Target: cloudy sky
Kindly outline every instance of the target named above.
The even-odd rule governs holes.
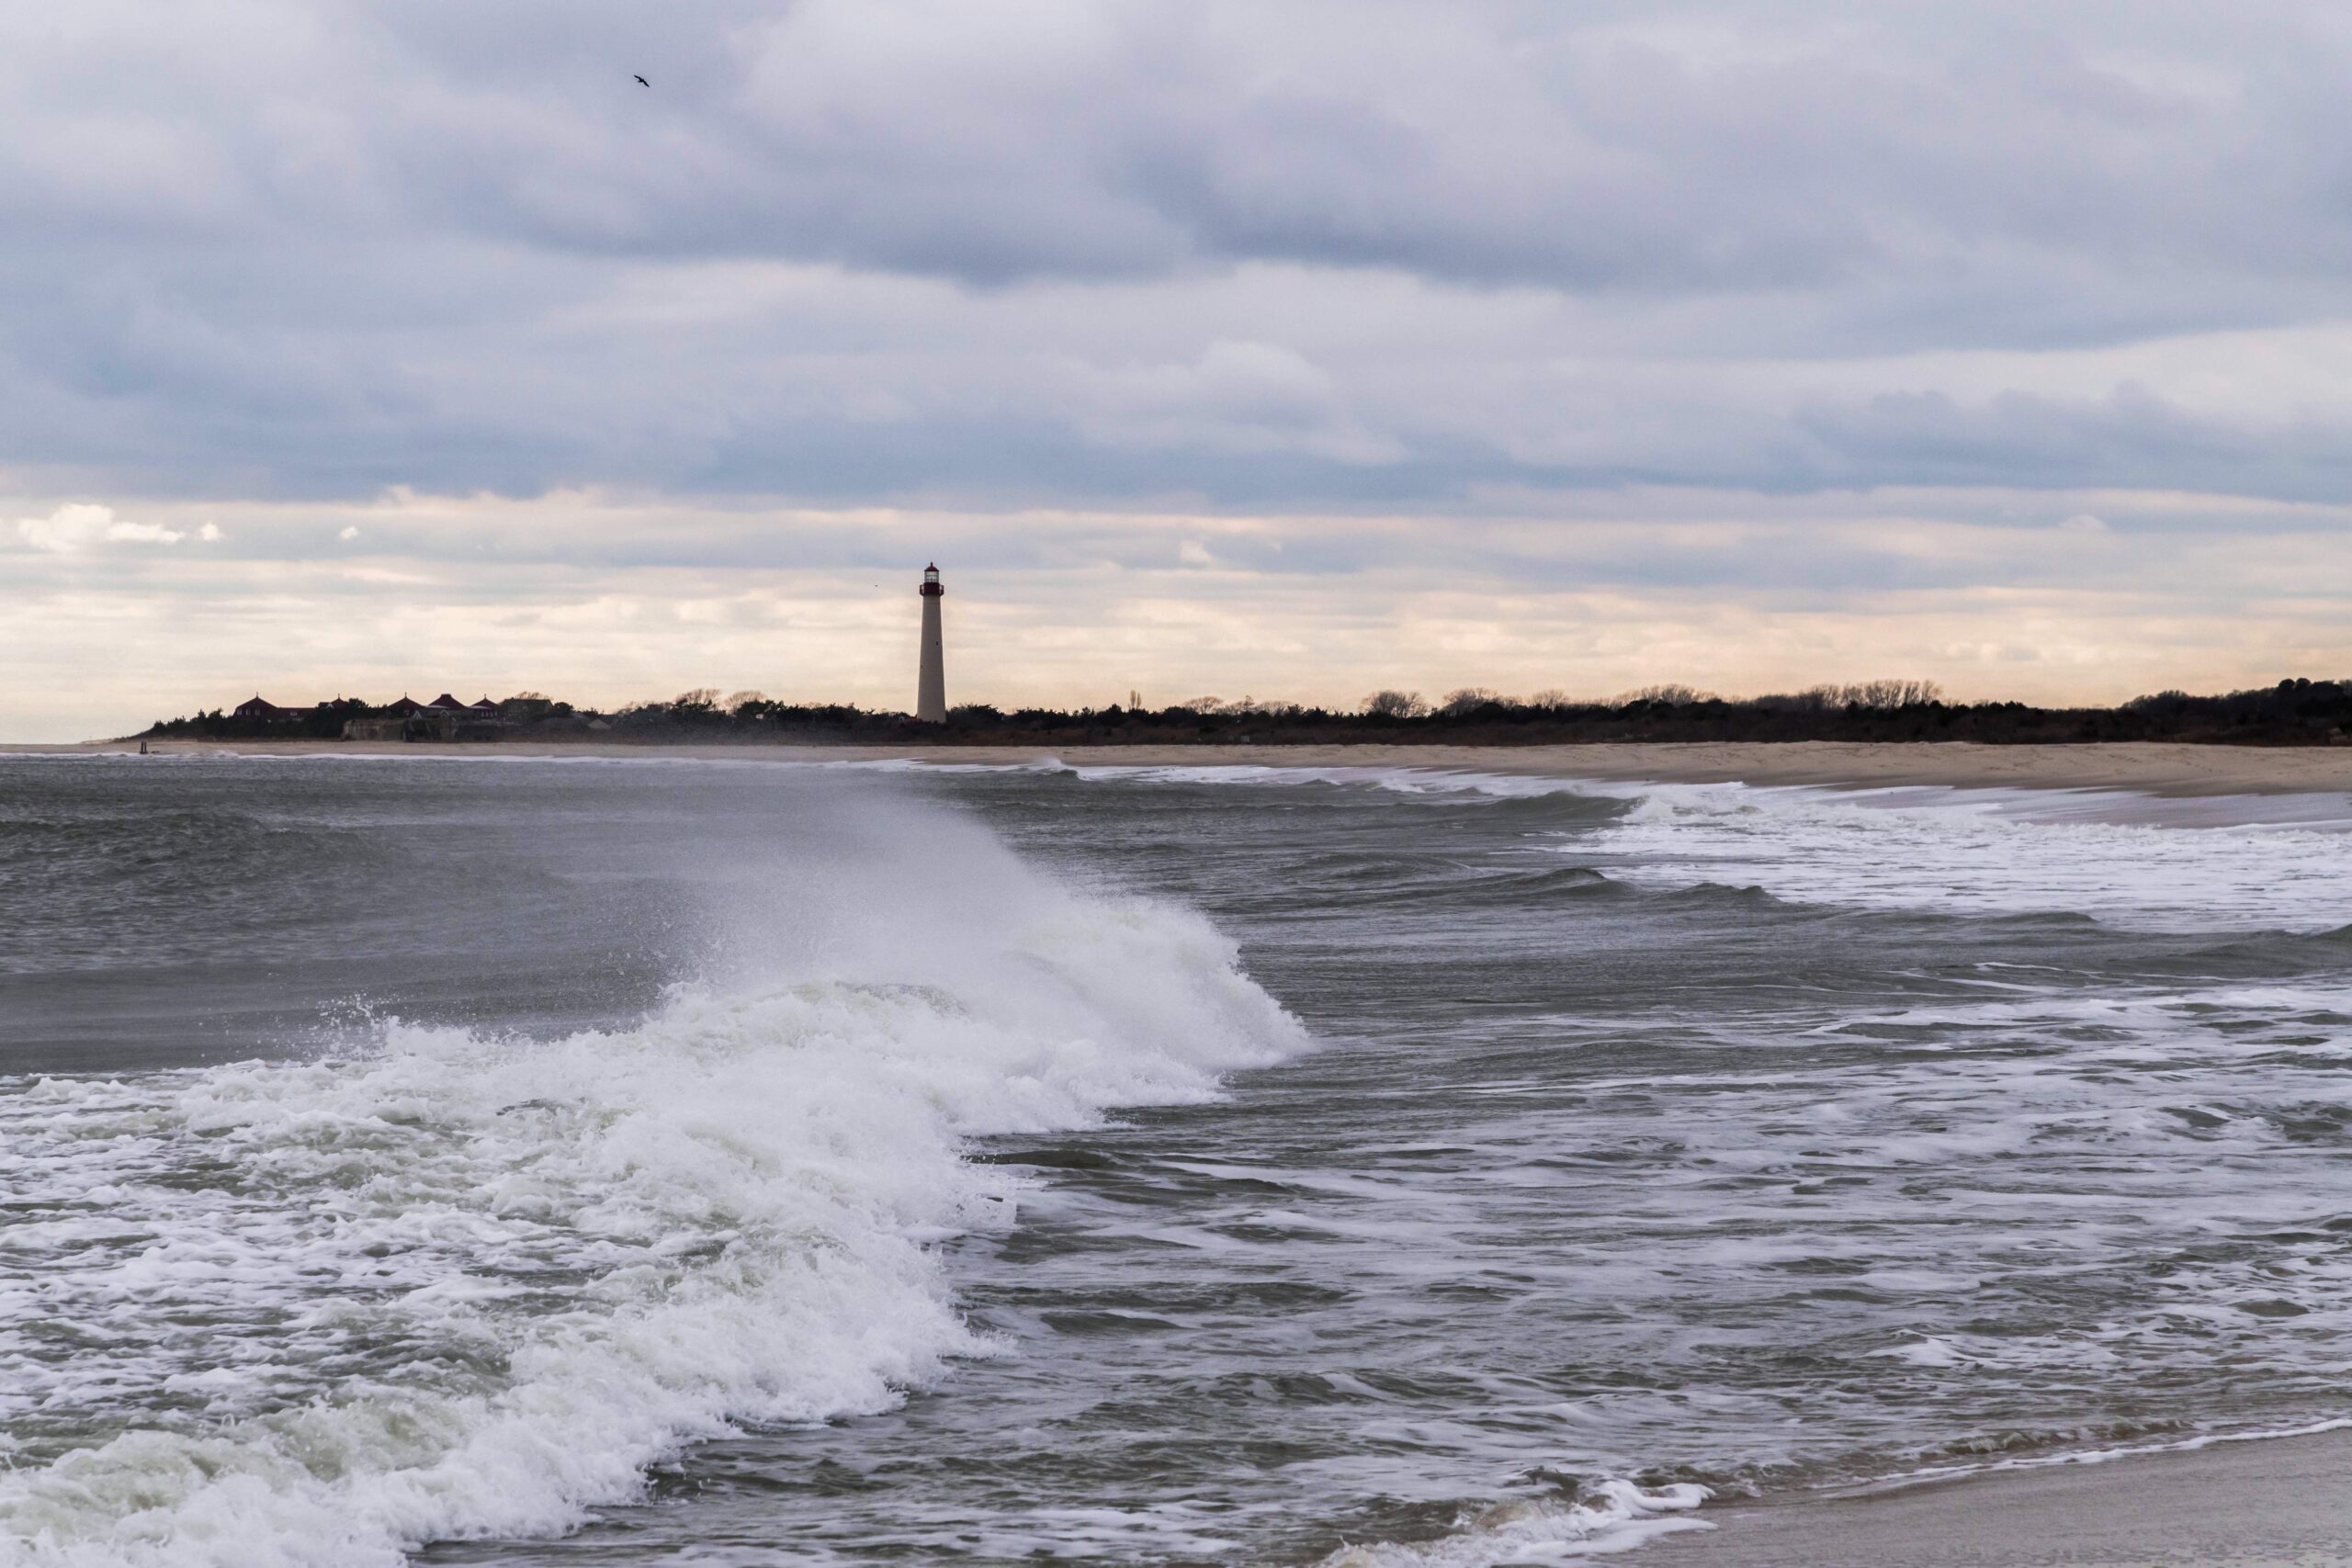
[[[2352,671],[2352,7],[2296,0],[1551,1],[1058,0],[78,0],[0,13],[0,739],[73,739],[238,699],[543,690],[607,703],[702,685],[902,707],[912,700],[916,572],[935,557],[948,576],[951,699],[1080,703],[1219,694],[1349,703],[1379,685],[1605,693],[1668,679],[1735,693],[1878,675],[1926,675],[1962,695],[2100,699]]]

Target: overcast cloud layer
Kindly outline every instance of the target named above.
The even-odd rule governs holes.
[[[899,705],[913,639],[906,578],[933,554],[950,569],[958,696],[1102,702],[1131,686],[1346,700],[1380,681],[1590,690],[1669,678],[1731,689],[1882,673],[1929,674],[1967,694],[2097,697],[2352,671],[2352,11],[2319,3],[1313,4],[460,3],[79,4],[0,11],[0,739],[87,733],[267,686],[287,699],[374,685],[563,685],[607,700],[707,681]]]

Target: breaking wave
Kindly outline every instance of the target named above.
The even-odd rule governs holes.
[[[1239,971],[1232,945],[1190,912],[1064,892],[998,851],[971,845],[937,905],[891,895],[900,865],[834,887],[835,918],[766,981],[683,987],[639,1023],[539,1041],[388,1021],[312,1059],[106,1078],[62,1077],[0,1084],[0,1174],[17,1211],[0,1255],[0,1391],[12,1469],[0,1477],[0,1562],[23,1564],[387,1568],[424,1540],[559,1532],[640,1491],[645,1467],[740,1424],[814,1422],[882,1409],[992,1345],[958,1317],[940,1244],[1011,1226],[1024,1190],[1016,1170],[965,1157],[972,1137],[1085,1128],[1114,1107],[1203,1100],[1227,1071],[1272,1062],[1305,1043],[1299,1027]]]

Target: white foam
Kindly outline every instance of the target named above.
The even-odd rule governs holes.
[[[1675,886],[1708,882],[1751,886],[1792,901],[1973,914],[2071,912],[2143,928],[2328,929],[2342,925],[2352,882],[2352,841],[2330,827],[2268,822],[2212,825],[2211,818],[2121,819],[2113,808],[2094,814],[2032,792],[1993,790],[1836,791],[1719,784],[1589,785],[1634,802],[1623,818],[1572,846],[1581,861],[1597,845],[1611,875],[1648,886]]]
[[[1712,1495],[1707,1487],[1684,1483],[1645,1489],[1623,1481],[1610,1481],[1598,1487],[1595,1502],[1568,1504],[1537,1499],[1500,1503],[1464,1520],[1456,1532],[1426,1542],[1352,1544],[1325,1557],[1320,1568],[1487,1568],[1493,1564],[1556,1562],[1624,1551],[1672,1532],[1713,1528],[1689,1515]]]
[[[119,1080],[49,1078],[0,1094],[0,1178],[23,1216],[0,1239],[0,1411],[28,1447],[0,1481],[0,1562],[51,1565],[387,1568],[426,1540],[560,1531],[640,1488],[643,1467],[738,1422],[808,1422],[885,1408],[958,1358],[993,1352],[958,1316],[933,1243],[1012,1224],[1021,1182],[960,1156],[973,1134],[1087,1127],[1114,1106],[1201,1100],[1227,1070],[1272,1061],[1304,1043],[1296,1025],[1238,971],[1232,947],[1195,916],[1151,905],[1077,898],[977,852],[944,871],[951,885],[929,916],[831,921],[787,983],[683,990],[639,1025],[536,1043],[390,1022],[364,1049],[307,1063],[252,1064]],[[78,1434],[42,1426],[78,1411]]]

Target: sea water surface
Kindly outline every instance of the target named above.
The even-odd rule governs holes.
[[[2352,1411],[2352,807],[2343,800],[2164,803],[2108,796],[1581,784],[1405,772],[837,767],[757,762],[71,757],[0,761],[0,1564],[1474,1563],[1567,1560],[1707,1523],[1709,1499],[2329,1422]]]

